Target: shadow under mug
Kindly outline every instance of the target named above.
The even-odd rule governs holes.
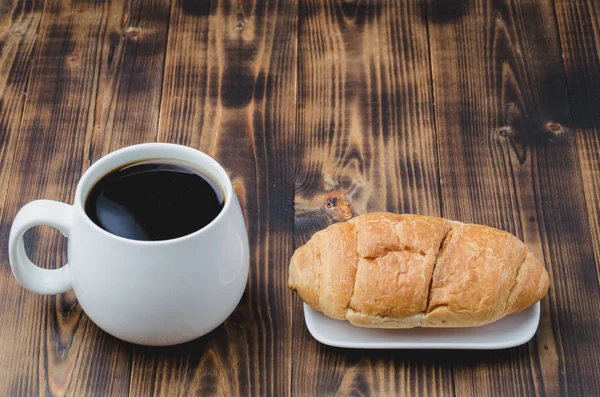
[[[162,143],[149,143],[122,148],[100,159],[85,172],[78,184],[73,205],[47,200],[34,201],[24,206],[17,215],[11,228],[9,242],[9,258],[14,276],[24,288],[40,294],[55,294],[73,290],[82,308],[95,324],[113,336],[132,343],[157,346],[183,343],[202,336],[219,326],[233,311],[242,297],[248,278],[249,256],[247,230],[240,206],[226,171],[211,157],[197,150],[184,146]],[[225,202],[223,209],[211,223],[194,233],[175,239],[160,241],[139,241],[116,236],[104,230],[91,221],[84,210],[86,196],[95,183],[109,172],[127,164],[149,159],[162,159],[185,162],[194,166],[218,182],[224,192]],[[38,267],[27,258],[23,242],[23,234],[36,225],[47,225],[57,228],[68,240],[68,263],[56,270],[48,270]]]

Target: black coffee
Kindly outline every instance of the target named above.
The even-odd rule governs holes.
[[[129,165],[111,172],[98,181],[91,190],[85,202],[85,211],[91,220],[106,231],[121,237],[137,240],[153,241],[173,239],[187,235],[203,228],[216,218],[224,206],[224,196],[218,184],[198,171],[183,164],[164,160],[150,160]]]

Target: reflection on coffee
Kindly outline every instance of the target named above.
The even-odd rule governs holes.
[[[218,216],[224,205],[224,195],[219,185],[209,177],[195,169],[182,163],[165,160],[149,160],[128,165],[107,174],[94,185],[85,201],[85,211],[91,220],[101,228],[115,235],[130,239],[149,241],[168,240],[188,235],[205,227]]]

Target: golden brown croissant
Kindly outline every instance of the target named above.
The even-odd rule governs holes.
[[[303,246],[298,248],[291,259],[288,284],[290,289],[298,291],[301,298],[312,307],[335,319],[344,319],[357,326],[381,328],[444,327],[469,327],[487,324],[531,306],[545,296],[549,282],[545,268],[518,238],[506,232],[482,225],[465,224],[434,217],[380,213],[369,213],[343,223],[334,224],[317,233]]]

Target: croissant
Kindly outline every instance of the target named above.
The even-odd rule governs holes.
[[[546,295],[549,284],[548,275],[544,267],[518,238],[506,232],[486,226],[461,223],[440,218],[415,215],[383,213],[368,213],[346,222],[334,224],[315,234],[307,243],[296,250],[290,262],[288,287],[298,292],[301,299],[313,308],[335,319],[346,320],[356,326],[376,328],[450,327],[470,327],[484,325],[531,306]]]

